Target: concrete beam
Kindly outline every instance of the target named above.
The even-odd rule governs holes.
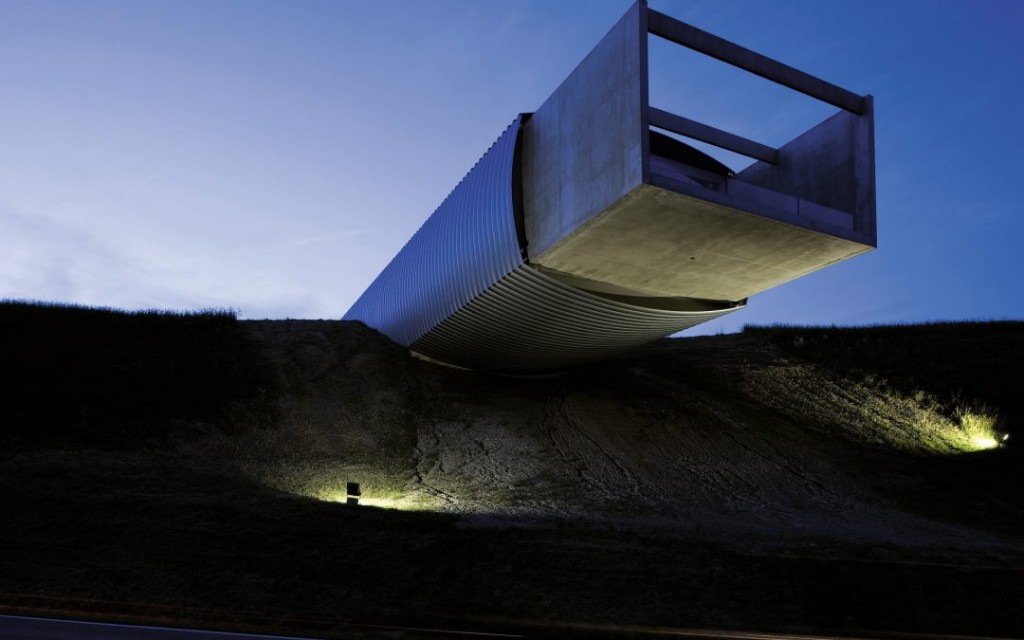
[[[852,92],[697,28],[654,10],[648,10],[648,32],[709,56],[858,115],[863,115],[867,109],[864,98]]]
[[[687,118],[652,107],[648,111],[649,125],[669,131],[756,159],[773,164],[777,164],[778,150],[768,146]]]
[[[648,172],[646,5],[639,2],[629,10],[525,124],[522,153],[523,169],[524,226],[530,257],[541,254],[641,184]]]

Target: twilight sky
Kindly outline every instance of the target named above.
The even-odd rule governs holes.
[[[630,0],[549,1],[419,0],[405,2],[209,0],[88,1],[0,0],[0,297],[132,308],[234,307],[246,318],[339,318],[518,113],[535,110],[630,5]],[[939,320],[1024,318],[1024,116],[1024,3],[1017,0],[793,1],[650,0],[652,7],[857,92],[875,95],[879,247],[877,251],[753,297],[747,309],[705,326],[700,332],[733,331],[748,323],[864,324]],[[768,144],[780,145],[828,116],[835,109],[652,37],[651,104]],[[750,161],[715,152],[736,170]]]

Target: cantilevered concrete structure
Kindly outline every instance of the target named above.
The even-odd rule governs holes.
[[[568,367],[599,359],[742,308],[749,296],[876,247],[872,101],[657,12],[641,1],[634,5],[537,111],[517,118],[345,315],[345,319],[362,321],[424,357],[463,367],[510,373],[527,373]],[[657,108],[648,103],[647,43],[651,34],[688,47],[838,107],[839,112],[780,148],[773,148]],[[715,160],[663,132],[702,141],[758,160],[737,175]]]

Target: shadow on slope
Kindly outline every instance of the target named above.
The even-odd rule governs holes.
[[[351,637],[347,624],[408,625],[531,634],[538,637],[620,637],[620,625],[766,630],[848,629],[1010,635],[1020,628],[1021,570],[998,556],[928,556],[889,546],[871,547],[828,544],[755,553],[721,546],[712,539],[692,541],[665,531],[634,531],[561,525],[527,528],[467,528],[451,515],[347,507],[283,494],[176,455],[156,458],[140,451],[27,451],[0,454],[0,509],[14,526],[0,528],[0,610],[52,615],[334,637]],[[560,625],[596,625],[594,634]]]
[[[125,312],[116,310],[0,300],[0,349],[7,382],[3,386],[3,429],[0,437],[20,442],[69,441],[135,446],[140,438],[166,435],[173,431],[201,431],[216,422],[223,429],[232,424],[271,421],[273,394],[264,359],[241,329],[233,311],[214,310],[191,313],[159,311]]]

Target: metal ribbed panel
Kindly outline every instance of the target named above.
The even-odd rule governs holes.
[[[516,231],[513,192],[515,150],[522,123],[518,117],[409,241],[346,314],[345,320],[360,320],[399,343],[437,360],[470,368],[513,373],[526,373],[574,366],[598,360],[720,316],[743,306],[723,304],[722,308],[710,311],[674,311],[640,306],[591,293],[563,283],[524,264]]]
[[[522,265],[459,310],[413,344],[412,349],[433,359],[469,368],[512,373],[524,373],[576,366],[598,360],[732,312],[744,306],[723,304],[723,308],[710,311],[672,311],[638,306],[609,299],[564,284],[526,265]]]
[[[519,116],[386,267],[346,314],[344,320],[359,320],[405,346],[410,345],[497,282],[522,263],[513,210],[513,167],[516,143],[522,123]]]

